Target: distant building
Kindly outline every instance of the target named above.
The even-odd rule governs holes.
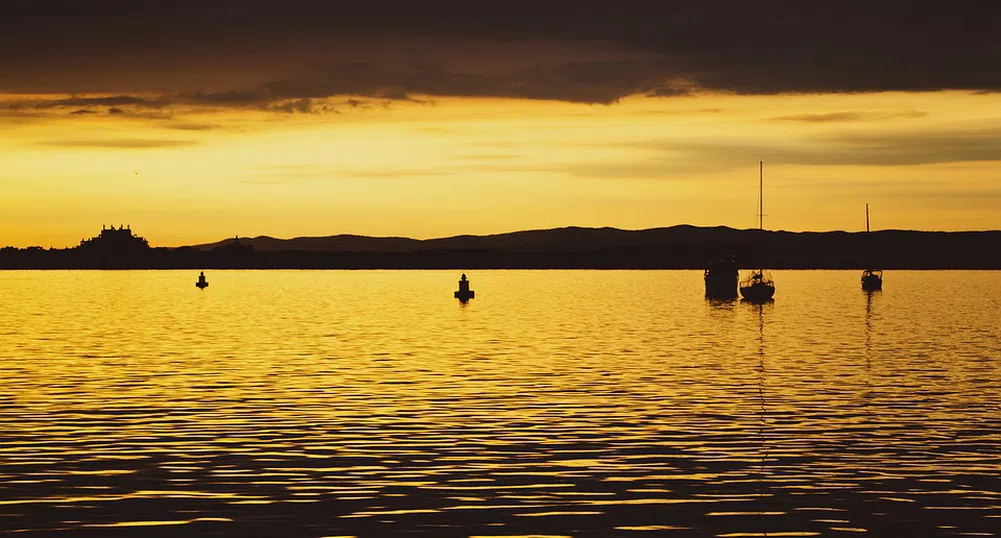
[[[122,254],[145,251],[150,249],[148,242],[145,238],[133,234],[129,226],[116,227],[103,227],[100,235],[90,239],[81,240],[79,249],[104,253]]]

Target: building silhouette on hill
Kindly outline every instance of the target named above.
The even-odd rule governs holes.
[[[144,238],[134,234],[129,226],[107,227],[103,226],[100,235],[89,239],[81,240],[79,247],[80,250],[103,254],[130,254],[148,251],[150,247],[148,241]]]
[[[577,228],[529,231],[491,236],[466,236],[429,240],[393,240],[389,249],[385,238],[337,237],[282,241],[281,248],[256,248],[261,239],[234,238],[208,245],[177,247],[151,247],[146,239],[133,233],[129,226],[105,226],[96,237],[83,240],[74,248],[0,247],[0,269],[463,269],[703,269],[712,260],[736,258],[741,264],[727,270],[732,279],[735,269],[766,266],[776,269],[859,269],[878,265],[883,269],[1001,269],[1001,231],[969,232],[930,232],[889,230],[867,233],[827,232],[776,232],[683,226],[634,231],[608,228],[595,229]],[[734,288],[727,282],[727,292],[732,294]],[[264,247],[276,242],[268,237]]]

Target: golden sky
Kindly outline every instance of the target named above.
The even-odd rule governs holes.
[[[136,46],[120,47],[104,34],[88,34],[78,55],[66,55],[72,45],[45,44],[11,60],[0,79],[0,245],[69,247],[108,224],[129,224],[156,247],[209,242],[235,235],[289,237],[348,233],[423,238],[575,225],[644,228],[686,224],[743,228],[756,226],[758,160],[765,161],[765,228],[789,230],[857,230],[864,227],[864,203],[870,203],[875,229],[968,230],[1001,228],[1001,94],[981,89],[992,84],[947,69],[925,72],[902,59],[880,70],[825,60],[838,79],[779,45],[760,51],[765,78],[743,67],[741,57],[721,63],[714,47],[678,51],[676,46],[604,35],[564,35],[567,27],[495,29],[498,35],[470,37],[411,36],[405,46],[375,31],[361,34],[265,32],[257,41],[197,29],[169,48],[150,49],[161,41],[122,34]],[[24,6],[25,33],[59,23]],[[202,43],[213,54],[195,53],[193,43]],[[66,16],[66,31],[73,33],[76,19]],[[839,44],[816,44],[821,53]],[[943,84],[926,83],[941,72]],[[10,33],[0,45],[16,43]]]

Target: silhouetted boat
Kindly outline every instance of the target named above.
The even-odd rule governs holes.
[[[861,278],[861,286],[864,291],[877,291],[882,289],[882,270],[876,269],[868,268],[863,271]],[[869,207],[866,203],[866,232],[868,238],[870,231],[869,212]]]
[[[458,283],[460,289],[454,292],[454,297],[464,303],[475,297],[475,292],[469,289],[469,282],[464,272]]]
[[[769,273],[763,270],[755,270],[745,279],[740,284],[739,289],[742,296],[745,300],[752,302],[764,302],[772,299],[775,291],[774,283]]]
[[[862,289],[866,291],[877,291],[882,289],[882,270],[875,269],[867,269],[863,271],[861,279]]]
[[[737,291],[739,275],[737,265],[735,259],[731,258],[729,259],[721,259],[710,261],[707,268],[704,273],[705,287],[705,294],[707,298],[714,299],[733,299],[737,297]]]
[[[197,287],[200,289],[204,289],[205,288],[209,285],[204,274],[204,272],[201,272],[195,285]]]
[[[740,294],[745,300],[753,302],[764,302],[772,299],[775,291],[774,283],[771,277],[764,270],[760,269],[752,272],[745,280],[740,283],[739,288]],[[759,162],[759,230],[763,230],[763,162]]]

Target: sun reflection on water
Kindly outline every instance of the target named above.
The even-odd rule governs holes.
[[[193,294],[187,272],[0,272],[3,383],[0,387],[0,529],[42,534],[66,530],[98,536],[115,528],[177,527],[176,533],[361,536],[415,533],[436,536],[631,536],[659,532],[695,536],[815,536],[835,533],[916,536],[936,527],[957,535],[995,535],[1001,511],[1001,416],[997,404],[1001,351],[1001,273],[898,272],[882,294],[860,294],[855,272],[780,272],[775,303],[705,302],[699,272],[483,271],[475,275],[477,288],[491,292],[461,308],[451,297],[451,272],[288,272],[216,271],[212,290]],[[933,283],[941,293],[921,294]]]

